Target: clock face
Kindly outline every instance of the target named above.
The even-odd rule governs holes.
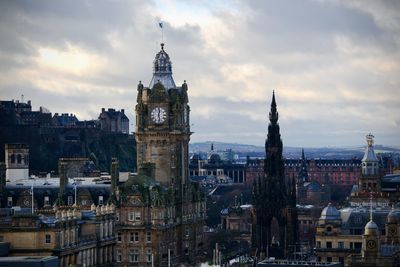
[[[155,107],[151,112],[151,118],[155,123],[160,124],[164,122],[166,118],[167,115],[165,110],[164,109],[160,107]]]
[[[376,246],[376,242],[373,240],[368,240],[367,243],[367,247],[370,249],[374,249]]]

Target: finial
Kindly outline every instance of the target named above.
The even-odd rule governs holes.
[[[164,50],[164,43],[161,43],[161,50],[165,51]]]
[[[372,222],[372,192],[370,195],[370,219]]]
[[[276,106],[275,95],[274,91],[273,89],[273,93],[271,106]]]
[[[374,139],[373,141],[374,137],[372,134],[373,133],[370,133],[367,135],[366,136],[367,143],[369,147],[372,147],[373,145]]]

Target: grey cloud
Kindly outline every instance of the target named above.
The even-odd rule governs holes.
[[[162,13],[153,2],[139,1],[0,1],[0,92],[3,99],[18,98],[22,93],[36,105],[46,106],[53,112],[78,113],[80,119],[96,118],[101,107],[125,108],[133,125],[136,96],[136,85],[140,79],[146,86],[151,78],[154,55],[159,50],[160,34],[156,21],[164,20],[166,48],[171,57],[175,80],[178,85],[188,80],[194,134],[191,139],[195,141],[214,140],[248,143],[262,145],[266,136],[268,113],[272,88],[276,89],[282,134],[285,145],[306,146],[363,144],[365,132],[373,131],[381,143],[398,144],[399,114],[400,99],[396,97],[400,81],[396,72],[400,67],[396,58],[400,57],[396,27],[390,29],[383,27],[376,19],[385,8],[370,8],[374,3],[365,7],[333,1],[257,1],[235,2],[239,9],[237,13],[206,2],[210,7],[210,15],[233,33],[225,38],[218,36],[218,49],[209,46],[204,36],[204,25],[186,24],[175,26],[162,17]],[[39,46],[65,50],[67,43],[72,43],[106,60],[106,67],[97,73],[82,75],[62,73],[39,73],[46,79],[62,79],[71,83],[70,93],[51,91],[23,76],[26,71],[41,71],[34,61]],[[247,64],[263,67],[266,71],[242,80],[228,80],[229,74],[225,75],[223,69],[228,65],[241,67]],[[360,50],[344,54],[338,50],[336,39],[339,35],[349,41],[349,46]],[[240,99],[240,91],[257,90],[257,98]],[[374,61],[395,64],[383,70],[375,69]],[[296,86],[297,93],[288,98],[283,89]],[[320,99],[300,95],[302,91],[316,92]],[[88,91],[78,91],[83,83]],[[351,94],[346,96],[342,90],[348,90]],[[210,114],[202,114],[205,109]]]

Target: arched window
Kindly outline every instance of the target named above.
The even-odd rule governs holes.
[[[15,156],[13,153],[11,156],[11,163],[15,163]]]
[[[21,164],[22,160],[21,154],[18,154],[17,157],[17,163],[20,164]]]

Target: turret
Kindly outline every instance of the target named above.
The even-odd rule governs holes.
[[[362,239],[363,239],[362,248],[362,257],[369,260],[374,260],[379,257],[379,249],[380,245],[379,243],[380,239],[379,236],[380,234],[378,226],[373,220],[372,205],[372,197],[371,195],[370,210],[370,218],[369,222],[365,225],[364,232]]]
[[[362,160],[362,174],[365,176],[371,176],[378,175],[379,173],[378,159],[375,154],[373,147],[374,139],[373,141],[374,136],[371,134],[366,135],[367,147],[365,151],[364,156]]]
[[[386,224],[385,223],[386,240],[385,240],[387,244],[399,244],[399,235],[398,230],[399,218],[397,213],[393,206],[392,209],[389,213],[387,217]]]
[[[359,187],[361,191],[374,192],[381,192],[381,183],[379,169],[379,164],[378,159],[375,154],[373,147],[374,137],[371,133],[366,136],[367,145],[362,162],[362,172],[361,176],[359,180]]]

